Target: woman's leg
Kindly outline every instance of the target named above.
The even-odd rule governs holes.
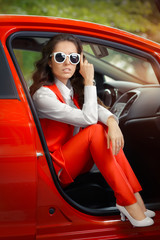
[[[122,149],[121,149],[117,155],[115,156],[116,160],[121,168],[122,168],[124,173],[130,184],[132,188],[134,193],[136,193],[142,190],[142,189],[130,165]]]
[[[130,184],[131,185],[138,204],[139,205],[138,208],[140,207],[144,213],[146,210],[146,208],[142,198],[139,192],[140,191],[142,190],[140,186],[137,189],[138,183],[138,181],[136,177],[135,179],[135,175],[125,155],[123,151],[121,149],[120,151],[115,157],[119,165],[120,165],[124,172]],[[136,214],[135,207],[137,206],[132,206],[133,209],[131,210],[133,213],[132,215],[133,217],[135,212]],[[138,209],[137,210],[138,212]]]
[[[142,198],[140,194],[138,193],[140,192],[136,192],[135,195],[136,198],[138,203],[143,211],[144,212],[146,212],[147,209],[146,208]]]
[[[137,201],[135,197],[134,192],[128,178],[126,177],[125,172],[130,170],[130,168],[123,170],[121,166],[118,163],[115,157],[112,153],[111,149],[107,149],[107,143],[106,132],[102,124],[97,124],[86,128],[79,133],[70,140],[63,146],[61,150],[63,157],[65,161],[66,168],[70,175],[73,179],[80,174],[93,166],[93,160],[97,166],[104,177],[113,190],[115,194],[118,204],[124,206],[133,204]],[[136,180],[135,189],[141,189],[140,185],[136,178],[134,174],[132,181]],[[65,171],[62,170],[60,177],[62,183],[65,183]]]

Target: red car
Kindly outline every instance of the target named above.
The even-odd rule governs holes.
[[[160,45],[144,38],[113,28],[86,22],[46,17],[22,16],[0,15],[0,127],[0,240],[30,240],[37,239],[46,240],[79,239],[83,240],[108,239],[160,239],[160,132]],[[85,55],[95,68],[95,78],[98,95],[113,113],[117,115],[125,138],[125,153],[144,189],[142,195],[147,207],[156,211],[155,224],[146,228],[133,228],[129,221],[122,222],[115,206],[115,200],[113,192],[104,180],[96,167],[88,173],[78,177],[71,185],[64,189],[59,184],[48,150],[38,117],[28,89],[32,82],[32,76],[35,61],[39,59],[42,47],[51,37],[60,32],[75,34],[83,41]]]

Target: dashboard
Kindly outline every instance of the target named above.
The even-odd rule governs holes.
[[[116,115],[119,119],[120,121],[123,119],[127,120],[143,118],[147,118],[160,116],[160,86],[146,86],[131,90],[121,95],[121,96],[114,104],[111,109],[112,113]]]

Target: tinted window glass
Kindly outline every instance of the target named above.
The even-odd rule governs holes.
[[[35,69],[35,62],[39,60],[41,56],[41,53],[36,51],[32,51],[23,49],[14,49],[14,53],[19,64],[21,70],[23,74],[23,75],[28,87],[30,87],[31,86],[33,81],[32,78],[33,73]]]
[[[3,99],[13,99],[18,98],[18,94],[15,86],[14,83],[13,77],[8,64],[7,60],[5,56],[4,50],[3,50],[1,42],[0,43],[0,98]]]
[[[147,58],[136,55],[132,53],[129,53],[125,51],[115,49],[110,47],[97,44],[87,43],[83,42],[83,46],[85,54],[89,61],[94,64],[96,73],[99,69],[104,78],[104,83],[109,83],[113,81],[120,81],[131,82],[140,84],[144,85],[151,84],[159,84],[156,76],[152,66],[150,62]],[[33,43],[30,38],[27,39],[30,41],[30,45],[25,43],[28,40],[23,39],[17,43],[17,39],[14,39],[15,48],[13,48],[15,56],[18,61],[20,67],[28,87],[32,84],[32,75],[35,69],[35,62],[40,59],[41,55],[40,50],[41,52],[41,47],[48,39],[39,38],[35,38]],[[35,42],[38,42],[36,47]]]
[[[159,84],[158,80],[155,74],[152,66],[148,59],[144,57],[136,55],[130,52],[130,53],[125,51],[119,50],[113,48],[100,45],[96,44],[85,44],[84,47],[85,52],[89,54],[93,57],[92,58],[96,56],[99,60],[99,64],[103,64],[105,70],[106,69],[111,70],[112,74],[104,74],[105,78],[105,82],[109,82],[113,80],[120,81],[124,81],[138,83],[143,85],[152,84]],[[121,80],[120,76],[121,74],[122,78]],[[113,74],[113,73],[117,73],[118,74]]]

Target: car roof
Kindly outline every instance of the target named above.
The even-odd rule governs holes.
[[[134,34],[130,33],[126,31],[111,27],[95,23],[71,19],[61,18],[46,16],[41,16],[21,15],[0,14],[0,20],[1,26],[11,28],[16,27],[14,28],[22,27],[26,30],[32,29],[36,27],[36,30],[42,30],[42,28],[49,31],[60,32],[65,32],[75,34],[88,36],[115,41],[116,42],[124,44],[127,40],[127,45],[135,46],[140,49],[144,49],[145,48],[149,49],[153,51],[160,52],[160,44]]]

